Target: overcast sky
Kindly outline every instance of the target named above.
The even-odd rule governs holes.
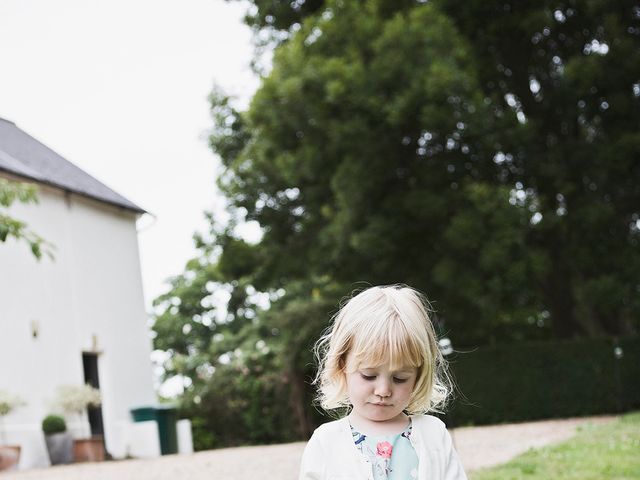
[[[204,136],[211,126],[207,98],[214,82],[246,104],[259,83],[249,67],[252,54],[251,31],[241,21],[247,7],[245,3],[214,0],[0,0],[0,117],[7,119],[107,185],[154,215],[143,217],[138,225],[144,288],[147,304],[166,289],[165,278],[182,272],[185,262],[194,255],[192,239],[193,232],[207,228],[202,215],[205,210],[222,211],[222,201],[216,192],[214,183],[219,161],[208,148]]]

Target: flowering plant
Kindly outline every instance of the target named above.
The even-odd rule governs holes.
[[[66,414],[76,416],[78,420],[86,425],[86,421],[85,416],[87,407],[92,406],[96,407],[101,405],[102,400],[101,395],[99,390],[87,384],[85,385],[62,385],[57,388],[54,404]],[[83,426],[79,432],[82,437],[84,428]]]
[[[20,397],[3,390],[0,390],[0,421],[3,420],[4,416],[7,415],[16,408],[22,406],[26,404],[24,400]],[[6,434],[5,434],[3,422],[0,422],[0,434],[1,432],[2,443],[6,443]]]
[[[87,384],[81,386],[69,385],[65,385],[58,387],[55,403],[64,413],[71,414],[82,414],[88,406],[99,406],[102,402],[100,391]]]
[[[16,395],[11,394],[3,390],[0,390],[0,416],[4,416],[9,414],[12,410],[18,407],[22,406],[26,404],[22,398]]]

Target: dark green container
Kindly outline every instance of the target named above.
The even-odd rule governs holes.
[[[138,408],[131,409],[131,414],[134,422],[152,421],[157,421],[156,412],[156,407],[140,407]]]
[[[176,422],[177,424],[177,408],[169,405],[161,405],[154,407],[148,406],[131,409],[131,414],[134,422],[153,421],[157,421],[160,443],[161,451],[161,455],[174,454],[178,452]]]

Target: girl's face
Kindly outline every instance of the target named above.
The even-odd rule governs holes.
[[[361,364],[357,366],[351,354],[347,357],[346,372],[347,393],[353,408],[351,414],[359,425],[375,429],[382,427],[385,423],[392,424],[404,423],[406,417],[402,411],[409,405],[416,379],[417,371],[416,367],[403,367],[397,370],[391,370],[389,365],[370,366]]]

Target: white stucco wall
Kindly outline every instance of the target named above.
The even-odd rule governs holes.
[[[8,442],[22,444],[21,469],[49,464],[39,423],[51,410],[50,402],[58,385],[84,383],[82,352],[99,351],[99,372],[106,445],[109,452],[118,458],[126,454],[122,426],[129,421],[129,408],[155,403],[150,360],[151,345],[145,312],[134,213],[52,188],[40,186],[38,205],[14,205],[11,214],[27,222],[31,228],[55,245],[54,260],[44,257],[37,262],[26,244],[11,240],[0,244],[0,388],[19,395],[29,403],[5,418]],[[38,338],[32,337],[31,326],[34,321],[38,328]]]

